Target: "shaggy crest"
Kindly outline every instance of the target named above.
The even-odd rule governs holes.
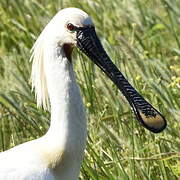
[[[32,82],[32,90],[35,90],[35,94],[37,101],[37,106],[40,107],[42,106],[45,110],[48,110],[50,106],[48,92],[46,79],[44,67],[44,56],[43,58],[44,52],[44,48],[43,44],[44,38],[44,31],[43,31],[38,38],[35,43],[31,50],[32,54],[30,60],[31,61],[33,61],[32,66],[31,80]]]

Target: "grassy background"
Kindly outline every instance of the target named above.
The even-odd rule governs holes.
[[[49,126],[49,113],[36,108],[36,104],[29,80],[31,70],[30,55],[30,49],[43,28],[59,9],[72,6],[80,8],[90,14],[94,21],[100,39],[108,53],[114,62],[128,79],[143,96],[164,114],[168,122],[168,126],[166,130],[159,134],[153,134],[143,128],[139,124],[135,119],[125,99],[117,89],[98,68],[93,65],[86,57],[76,50],[74,52],[75,66],[78,82],[80,86],[87,112],[89,136],[84,160],[79,179],[92,180],[160,180],[175,180],[180,179],[180,92],[180,0],[160,0],[112,0],[52,0],[0,0],[0,151],[3,151],[23,142],[42,136],[47,130]]]

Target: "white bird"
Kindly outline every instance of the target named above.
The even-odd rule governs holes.
[[[49,130],[44,136],[38,139],[24,143],[4,152],[0,153],[0,180],[75,180],[78,178],[85,148],[87,131],[85,114],[79,89],[74,74],[71,56],[72,51],[74,46],[78,47],[84,53],[96,64],[100,67],[122,92],[129,102],[133,109],[138,119],[146,128],[154,132],[160,132],[165,128],[166,122],[162,115],[156,110],[146,101],[137,92],[128,82],[112,62],[104,50],[96,34],[92,19],[83,11],[76,8],[69,8],[59,11],[44,29],[34,45],[32,57],[33,62],[32,69],[32,85],[35,90],[37,99],[37,105],[42,106],[46,109],[51,108],[51,121]]]

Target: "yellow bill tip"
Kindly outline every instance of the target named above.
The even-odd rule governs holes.
[[[140,115],[144,125],[149,129],[156,133],[161,132],[166,126],[166,121],[162,115],[156,112],[157,113],[152,116],[147,116],[143,113],[141,112],[139,113]]]

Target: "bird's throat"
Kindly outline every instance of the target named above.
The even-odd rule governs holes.
[[[63,47],[64,52],[67,58],[70,62],[72,61],[72,57],[70,56],[72,56],[73,46],[72,44],[64,44]]]

